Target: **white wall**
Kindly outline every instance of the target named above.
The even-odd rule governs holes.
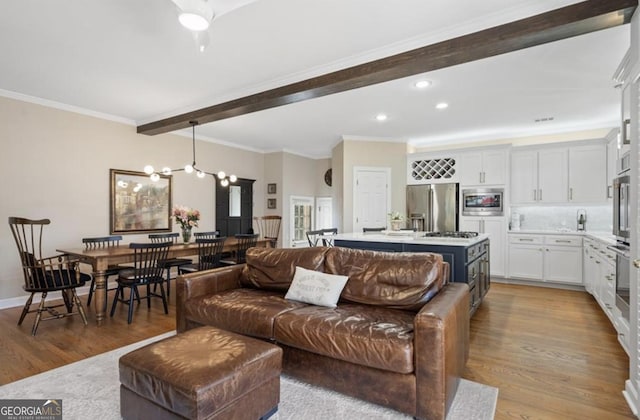
[[[109,234],[109,168],[141,171],[144,165],[181,167],[192,159],[191,139],[171,134],[153,136],[137,135],[135,127],[38,105],[0,97],[0,175],[2,179],[2,202],[0,209],[0,299],[22,295],[23,280],[15,244],[7,224],[7,217],[16,216],[36,219],[49,218],[52,224],[45,229],[45,254],[53,254],[59,247],[81,247],[81,238],[87,236],[100,236]],[[197,162],[199,167],[212,172],[223,170],[244,178],[256,179],[254,194],[254,215],[264,212],[264,154],[257,153],[206,142],[197,141]],[[173,178],[173,205],[179,204],[197,208],[202,214],[199,230],[212,230],[215,226],[215,200],[213,178],[198,179],[178,172]],[[145,234],[126,236],[125,242],[147,239]]]

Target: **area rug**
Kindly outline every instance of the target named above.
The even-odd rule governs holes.
[[[119,393],[118,360],[120,356],[136,348],[175,334],[171,332],[71,364],[8,384],[0,387],[0,399],[62,399],[63,411],[63,419],[68,420],[101,419],[107,420],[119,419]],[[273,420],[306,419],[380,419],[389,420],[412,418],[396,411],[345,396],[341,394],[306,384],[286,376],[281,377],[281,399],[278,411],[272,418]],[[446,420],[489,420],[494,418],[498,389],[470,381],[462,380]]]

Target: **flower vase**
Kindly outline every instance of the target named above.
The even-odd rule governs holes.
[[[192,231],[191,227],[187,227],[189,228],[182,228],[182,238],[184,243],[189,243],[191,238]]]
[[[390,221],[391,225],[391,230],[393,231],[397,231],[401,230],[402,226],[402,221],[400,220],[392,220]]]

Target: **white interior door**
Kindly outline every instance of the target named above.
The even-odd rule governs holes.
[[[332,217],[332,197],[317,197],[316,199],[315,212],[315,229],[323,229],[330,228],[334,227]]]
[[[389,186],[390,180],[390,168],[372,168],[354,167],[354,213],[353,232],[361,232],[363,227],[386,227],[390,204],[391,199]]]
[[[290,222],[289,229],[290,247],[307,247],[308,243],[306,235],[306,231],[313,230],[314,222],[314,197],[298,196],[291,196],[290,201]]]

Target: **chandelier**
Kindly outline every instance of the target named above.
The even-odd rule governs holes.
[[[188,174],[195,172],[198,178],[203,178],[207,175],[210,175],[219,180],[221,186],[225,187],[237,181],[236,175],[229,175],[228,177],[224,171],[220,171],[216,173],[208,172],[199,169],[196,165],[195,136],[195,128],[199,121],[188,121],[192,126],[192,142],[193,160],[191,164],[187,164],[184,168],[176,169],[172,169],[168,167],[164,167],[160,172],[164,175],[170,175],[174,172],[178,172],[183,171]],[[156,182],[160,179],[160,174],[154,170],[153,166],[147,164],[144,168],[145,173],[150,176],[151,181]]]

